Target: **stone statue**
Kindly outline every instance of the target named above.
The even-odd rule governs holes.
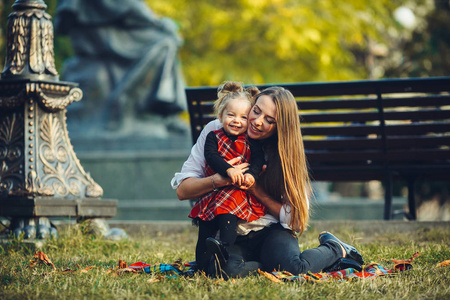
[[[61,79],[78,83],[83,92],[84,100],[77,103],[68,109],[68,125],[71,135],[77,127],[71,127],[71,123],[83,124],[82,135],[90,133],[86,126],[92,131],[105,130],[114,132],[114,138],[121,132],[128,134],[132,131],[141,130],[141,133],[156,134],[155,126],[163,124],[167,129],[186,131],[187,127],[177,117],[179,113],[186,110],[185,87],[177,57],[177,50],[183,42],[177,33],[177,26],[170,18],[158,18],[142,0],[59,0],[55,20],[55,33],[70,36],[75,55],[65,62]],[[142,125],[151,123],[148,127]]]

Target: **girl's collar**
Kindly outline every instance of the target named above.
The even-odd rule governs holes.
[[[242,136],[240,135],[233,135],[225,131],[226,130],[222,127],[221,129],[226,136],[230,139],[234,141],[237,139],[238,139],[239,136]],[[244,134],[245,136],[245,133]]]

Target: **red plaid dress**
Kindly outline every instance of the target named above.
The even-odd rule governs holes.
[[[216,192],[213,191],[200,198],[193,207],[189,215],[190,218],[199,218],[205,221],[210,221],[216,216],[222,214],[232,214],[243,220],[249,222],[257,219],[266,214],[266,208],[260,203],[249,193],[241,190],[233,186],[227,186],[220,189]],[[217,137],[218,143],[218,152],[227,161],[235,157],[242,156],[242,163],[250,161],[250,147],[245,134],[241,135],[234,141],[230,140],[225,134],[221,128],[220,130],[214,131]],[[210,176],[216,173],[209,165],[206,165],[206,176]]]

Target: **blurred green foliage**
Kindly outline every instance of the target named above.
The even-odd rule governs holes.
[[[338,2],[331,0],[307,0],[303,1],[285,0],[238,0],[234,1],[214,0],[145,0],[150,8],[158,15],[172,18],[178,25],[184,44],[178,53],[186,81],[189,86],[216,85],[225,80],[235,80],[256,84],[268,83],[349,80],[389,77],[438,76],[449,75],[450,53],[448,10],[449,0],[376,0],[350,0]],[[64,59],[73,54],[68,37],[55,36],[55,56],[57,68],[61,70]],[[394,10],[401,6],[409,7],[417,19],[417,25],[414,29],[403,28],[393,15]],[[0,7],[1,12],[0,59],[4,62],[6,22],[14,0],[4,0]],[[46,0],[48,14],[55,16],[56,0]]]

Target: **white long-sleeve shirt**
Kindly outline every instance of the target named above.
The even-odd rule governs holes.
[[[205,126],[197,140],[196,144],[192,147],[190,155],[183,165],[181,171],[174,174],[174,176],[171,181],[172,188],[177,189],[180,183],[187,178],[194,177],[201,178],[205,177],[205,170],[206,162],[204,156],[204,148],[206,137],[210,131],[214,131],[223,127],[218,119],[210,122]],[[267,214],[256,220],[251,222],[247,222],[242,220],[238,221],[237,234],[240,235],[245,235],[252,231],[262,230],[265,227],[278,222],[285,228],[291,228],[288,226],[290,219],[290,208],[289,204],[284,204],[280,211],[280,221],[270,214]]]

